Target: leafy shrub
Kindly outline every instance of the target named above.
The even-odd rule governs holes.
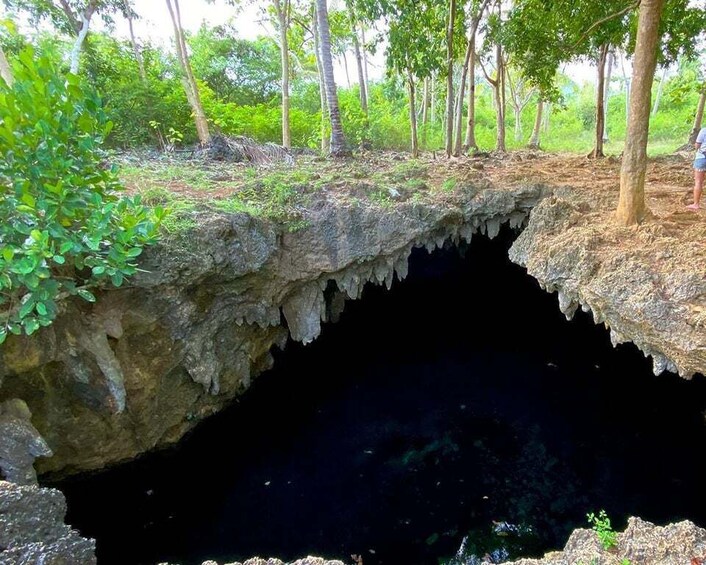
[[[38,56],[29,48],[22,51],[14,67],[15,81],[11,88],[0,80],[0,259],[0,344],[9,334],[31,334],[41,327],[49,325],[58,313],[58,300],[75,294],[88,301],[96,300],[90,289],[108,282],[118,286],[136,271],[136,260],[144,246],[154,241],[158,224],[164,213],[161,209],[150,210],[142,206],[138,198],[119,197],[117,193],[121,188],[115,170],[106,165],[99,145],[110,130],[98,97],[73,75],[61,76],[50,54]]]

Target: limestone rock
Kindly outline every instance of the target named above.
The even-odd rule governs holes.
[[[31,413],[25,403],[18,399],[10,399],[0,404],[0,478],[4,477],[8,481],[21,485],[37,484],[37,478],[33,465],[35,458],[52,456],[52,452],[44,440],[31,422]]]
[[[95,565],[95,541],[82,538],[63,522],[66,511],[66,504],[62,493],[57,490],[28,486],[21,486],[0,480],[0,565]]]
[[[585,529],[577,529],[571,535],[563,551],[548,553],[541,559],[522,559],[502,565],[574,565],[580,563],[603,565],[623,565],[627,560],[634,565],[688,565],[694,562],[702,563],[706,556],[706,530],[698,527],[688,520],[661,527],[632,516],[628,522],[626,530],[618,535],[616,548],[609,550],[603,548],[595,532]]]
[[[37,462],[39,471],[63,474],[92,469],[133,458],[146,451],[175,442],[201,420],[221,409],[249,387],[252,379],[272,365],[271,347],[283,347],[289,337],[306,343],[318,337],[322,321],[337,319],[346,300],[359,298],[366,283],[391,285],[395,276],[402,280],[407,274],[407,262],[413,246],[435,249],[450,241],[468,240],[479,229],[493,236],[502,224],[520,225],[548,191],[539,185],[502,190],[492,189],[472,191],[438,202],[401,202],[392,207],[325,201],[305,212],[306,227],[292,233],[271,222],[241,214],[209,213],[198,217],[198,227],[183,240],[169,240],[146,250],[140,258],[141,270],[128,287],[102,292],[94,306],[81,301],[67,302],[63,315],[32,338],[11,336],[0,350],[0,401],[16,397],[26,402],[33,414],[32,421],[55,455]]]

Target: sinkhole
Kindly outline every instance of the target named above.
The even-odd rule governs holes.
[[[506,258],[514,233],[508,229],[495,239],[474,238],[472,246],[411,254],[409,277],[388,291],[368,284],[360,301],[349,302],[339,323],[325,325],[321,337],[307,347],[293,342],[276,355],[275,368],[259,377],[239,402],[203,423],[178,446],[99,473],[70,479],[56,485],[68,496],[68,521],[84,535],[97,538],[99,562],[105,565],[199,564],[207,559],[229,562],[257,555],[292,559],[310,554],[349,561],[350,554],[362,554],[365,565],[439,563],[453,556],[466,536],[468,552],[480,555],[502,547],[512,556],[534,556],[563,545],[571,529],[586,525],[586,512],[605,509],[620,529],[630,514],[660,523],[687,518],[706,526],[706,489],[701,488],[704,467],[706,383],[702,377],[689,382],[670,374],[653,377],[650,363],[631,344],[612,349],[607,331],[580,311],[571,323],[560,314],[555,297],[542,291],[534,280]]]

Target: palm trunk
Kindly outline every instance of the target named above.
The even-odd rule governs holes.
[[[599,158],[604,157],[603,148],[603,140],[605,125],[604,98],[605,78],[605,68],[609,46],[605,44],[600,47],[597,65],[596,111],[595,145],[593,150],[589,156],[595,158]]]
[[[447,47],[447,89],[446,112],[446,154],[448,158],[452,155],[453,145],[454,106],[453,69],[454,56],[453,45],[453,35],[455,22],[456,0],[449,0],[449,12],[446,37]]]
[[[147,84],[147,77],[143,58],[138,46],[135,36],[133,26],[133,20],[132,16],[128,13],[127,17],[131,44],[136,61],[138,65],[139,73],[143,84]]]
[[[313,20],[312,24],[315,48],[315,56],[319,81],[320,102],[321,110],[321,149],[323,154],[328,154],[330,151],[330,139],[328,133],[328,113],[323,67],[321,60],[321,55],[318,28],[318,19],[315,5],[314,7]]]
[[[408,77],[409,111],[411,131],[411,138],[412,158],[418,158],[418,144],[417,125],[414,78],[410,72]]]
[[[354,25],[353,33],[354,31],[353,39],[355,56],[356,60],[361,108],[367,119],[368,117],[368,105],[364,71],[359,40],[358,37],[357,29]]]
[[[476,35],[474,32],[471,36],[469,46],[471,53],[469,61],[469,82],[468,105],[468,116],[465,140],[464,146],[466,150],[471,150],[475,151],[478,149],[475,137],[475,93],[476,89],[475,82],[475,60],[476,56],[475,47]]]
[[[540,149],[540,133],[542,121],[543,113],[544,101],[540,97],[537,104],[537,111],[533,128],[532,134],[528,144],[528,148],[536,150]]]
[[[331,44],[330,33],[326,0],[316,0],[316,4],[320,41],[320,46],[322,58],[322,63],[328,110],[331,128],[331,136],[330,153],[334,156],[343,156],[348,153],[344,136],[338,102],[336,86],[334,78],[333,65],[331,53]]]
[[[180,12],[178,0],[173,0],[174,6],[173,8],[170,0],[166,1],[173,25],[175,34],[175,40],[178,56],[182,69],[184,77],[184,87],[193,112],[197,134],[202,145],[208,144],[210,140],[210,136],[207,119],[201,102],[197,84],[189,61],[187,48],[181,22]]]
[[[691,148],[694,144],[695,143],[702,124],[704,111],[704,107],[706,103],[706,86],[701,92],[701,93],[697,107],[697,110],[694,121],[693,126],[688,139],[688,143]]]
[[[436,81],[433,73],[430,79],[430,124],[432,128],[436,122],[436,108],[437,102],[436,85]]]
[[[288,37],[290,0],[274,0],[275,9],[279,20],[280,43],[281,59],[281,83],[282,105],[282,146],[288,149],[291,148],[290,117],[290,93],[289,80],[290,79]]]
[[[10,66],[3,50],[0,45],[0,77],[4,80],[8,87],[12,87],[14,81],[14,77]]]
[[[456,136],[455,140],[454,153],[455,156],[460,156],[462,151],[463,139],[462,140],[463,132],[463,106],[465,94],[465,87],[469,69],[473,48],[473,41],[469,40],[464,59],[464,63],[462,69],[461,77],[457,102],[455,126],[455,132]]]
[[[644,195],[651,90],[656,64],[659,39],[659,30],[661,15],[665,0],[642,0],[639,10],[638,28],[634,59],[633,86],[630,98],[630,116],[621,169],[619,202],[616,212],[616,220],[623,225],[631,225],[642,221],[648,213]]]

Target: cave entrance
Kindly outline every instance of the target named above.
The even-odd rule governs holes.
[[[320,338],[307,347],[292,343],[276,355],[275,369],[261,376],[235,406],[203,423],[177,447],[104,472],[58,484],[68,497],[70,523],[98,541],[99,563],[124,565],[168,562],[189,565],[208,559],[229,562],[256,555],[288,559],[313,554],[350,561],[349,554],[363,554],[365,564],[434,563],[453,556],[465,536],[480,554],[502,545],[516,554],[533,555],[562,546],[571,529],[586,524],[585,513],[604,508],[620,528],[629,514],[659,522],[687,518],[706,525],[706,489],[702,488],[706,438],[703,415],[706,393],[704,378],[686,382],[673,375],[652,376],[651,365],[631,344],[612,349],[607,332],[581,313],[570,323],[559,313],[555,298],[541,291],[534,280],[507,260],[507,250],[515,234],[508,230],[492,241],[477,237],[469,248],[412,253],[409,277],[389,290],[368,285],[361,301],[349,302],[339,324],[326,325]]]

